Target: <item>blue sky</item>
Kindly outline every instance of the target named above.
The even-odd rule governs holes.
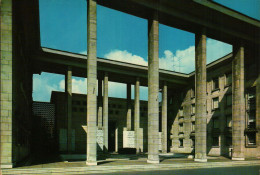
[[[105,59],[109,59],[133,63],[143,65],[147,65],[148,42],[147,38],[147,20],[143,19],[97,5],[97,56]],[[40,27],[41,43],[42,47],[46,47],[61,50],[77,53],[86,54],[87,46],[87,5],[86,0],[39,0],[40,10]],[[194,71],[194,59],[195,55],[194,46],[195,35],[194,34],[159,24],[159,48],[160,68],[179,72],[188,73]],[[51,90],[64,91],[64,76],[46,73],[39,75],[34,75],[33,92],[33,99],[36,101],[49,101]],[[259,0],[231,0],[227,2],[223,0],[215,0],[217,2],[239,11],[246,14],[259,19]],[[232,51],[232,46],[212,39],[207,39],[207,64],[229,53]],[[126,85],[109,82],[109,96],[125,98],[126,90]],[[86,80],[78,77],[73,77],[73,92],[80,93],[86,93]],[[147,88],[142,87],[141,90],[141,99],[147,100]]]

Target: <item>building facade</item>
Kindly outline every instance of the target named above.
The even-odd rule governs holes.
[[[158,1],[136,0],[120,2],[116,0],[87,0],[87,56],[45,48],[41,47],[39,19],[39,0],[0,0],[0,6],[0,88],[0,134],[0,160],[1,168],[12,168],[32,154],[33,117],[32,112],[33,74],[40,74],[46,72],[65,75],[65,106],[56,107],[56,111],[65,110],[65,120],[60,119],[60,126],[65,126],[67,130],[59,130],[60,143],[76,143],[76,133],[81,132],[80,137],[87,137],[82,147],[75,149],[79,145],[67,144],[61,144],[59,149],[70,153],[78,149],[86,149],[86,165],[97,165],[97,157],[98,151],[97,142],[102,143],[97,136],[103,136],[103,151],[109,151],[109,128],[120,128],[115,131],[116,138],[122,138],[120,134],[135,141],[136,153],[147,150],[148,154],[147,163],[159,163],[159,148],[161,143],[162,152],[194,152],[194,161],[207,162],[207,155],[231,155],[232,160],[243,160],[248,157],[260,157],[260,55],[259,51],[260,41],[260,22],[209,0],[199,1],[174,1],[162,0]],[[142,18],[147,20],[148,67],[99,58],[97,58],[97,4]],[[159,69],[159,24],[165,25],[187,31],[195,34],[195,73],[185,74]],[[135,95],[134,102],[131,101],[131,94],[128,90],[126,103],[127,108],[126,117],[118,121],[124,124],[113,124],[112,117],[116,120],[117,112],[121,114],[120,109],[109,109],[108,88],[108,81],[135,85]],[[86,109],[79,107],[79,111],[87,110],[87,116],[80,114],[81,119],[75,118],[80,124],[79,128],[72,129],[77,122],[73,122],[72,76],[88,78],[86,104]],[[207,37],[233,45],[232,55],[220,59],[206,67]],[[139,86],[148,86],[147,120],[142,117]],[[126,143],[119,139],[112,150],[119,151]],[[97,81],[103,81],[103,96],[100,92],[97,98]],[[162,90],[162,103],[159,104],[158,91]],[[81,123],[87,134],[83,135]],[[134,106],[133,110],[130,104]]]

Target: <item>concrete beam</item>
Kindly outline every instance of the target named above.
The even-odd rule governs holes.
[[[67,100],[67,132],[67,148],[68,153],[71,153],[72,151],[72,132],[71,127],[72,121],[72,70],[70,66],[69,65],[67,72],[65,76],[65,89]]]
[[[12,168],[15,155],[13,155],[13,149],[12,151],[13,142],[14,138],[13,137],[13,95],[13,80],[14,82],[13,75],[13,49],[12,44],[13,40],[12,29],[13,21],[12,14],[13,16],[12,5],[12,0],[2,0],[0,3],[0,31],[1,35],[0,40],[0,59],[1,57],[0,66],[0,89],[0,132],[0,169],[5,168]]]
[[[140,127],[140,82],[138,77],[136,80],[135,88],[135,92],[134,107],[134,118],[135,126],[134,125],[135,132],[135,136],[136,152],[137,154],[140,153],[140,138],[141,140],[139,131]]]
[[[105,73],[104,78],[104,83],[103,81],[104,86],[103,89],[103,151],[106,152],[108,151],[108,126],[109,128],[108,121],[108,75],[109,74]]]
[[[245,125],[245,108],[244,87],[244,48],[242,44],[240,45],[235,45],[233,48],[233,54],[234,56],[232,64],[232,143],[233,149],[232,156],[232,160],[243,160],[245,159],[244,154],[245,139],[244,135]]]
[[[96,0],[88,0],[87,23],[87,47],[88,58],[87,61],[87,75],[88,79],[87,84],[87,128],[87,159],[86,164],[89,165],[97,165],[97,143],[96,139],[97,133],[97,99],[96,94],[97,86],[96,88],[97,72],[97,60],[96,56],[97,48],[96,43],[97,39],[96,20],[97,22],[96,7]]]
[[[100,77],[98,80],[98,117],[97,115],[98,119],[98,129],[102,129],[102,80]]]
[[[132,108],[131,101],[132,103],[131,96],[131,85],[129,82],[127,85],[127,130],[130,131],[131,131],[132,127],[131,128],[132,124],[132,120],[131,122],[132,118]]]
[[[206,140],[207,136],[206,137],[207,131],[207,126],[206,105],[206,37],[205,30],[200,34],[196,34],[195,37],[195,81],[196,97],[195,102],[196,100],[196,104],[195,111],[196,109],[195,116],[196,116],[195,121],[195,161],[203,162],[207,162],[207,144]]]
[[[162,93],[162,143],[161,141],[162,145],[162,151],[163,153],[167,153],[167,84],[165,81],[163,86]]]
[[[159,28],[158,13],[159,12],[155,11],[152,18],[148,20],[148,158],[147,163],[159,163],[159,103],[158,99],[159,87],[159,56],[158,58],[159,50]]]

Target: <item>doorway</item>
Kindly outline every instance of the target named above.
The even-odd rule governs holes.
[[[115,152],[115,137],[116,123],[115,121],[111,121],[110,123],[109,121],[108,136],[108,151],[111,152]]]

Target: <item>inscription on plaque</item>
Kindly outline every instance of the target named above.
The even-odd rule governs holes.
[[[102,151],[103,149],[103,130],[97,130],[97,147],[98,145],[97,149],[98,151]]]
[[[123,147],[126,148],[135,148],[135,131],[123,131]]]

